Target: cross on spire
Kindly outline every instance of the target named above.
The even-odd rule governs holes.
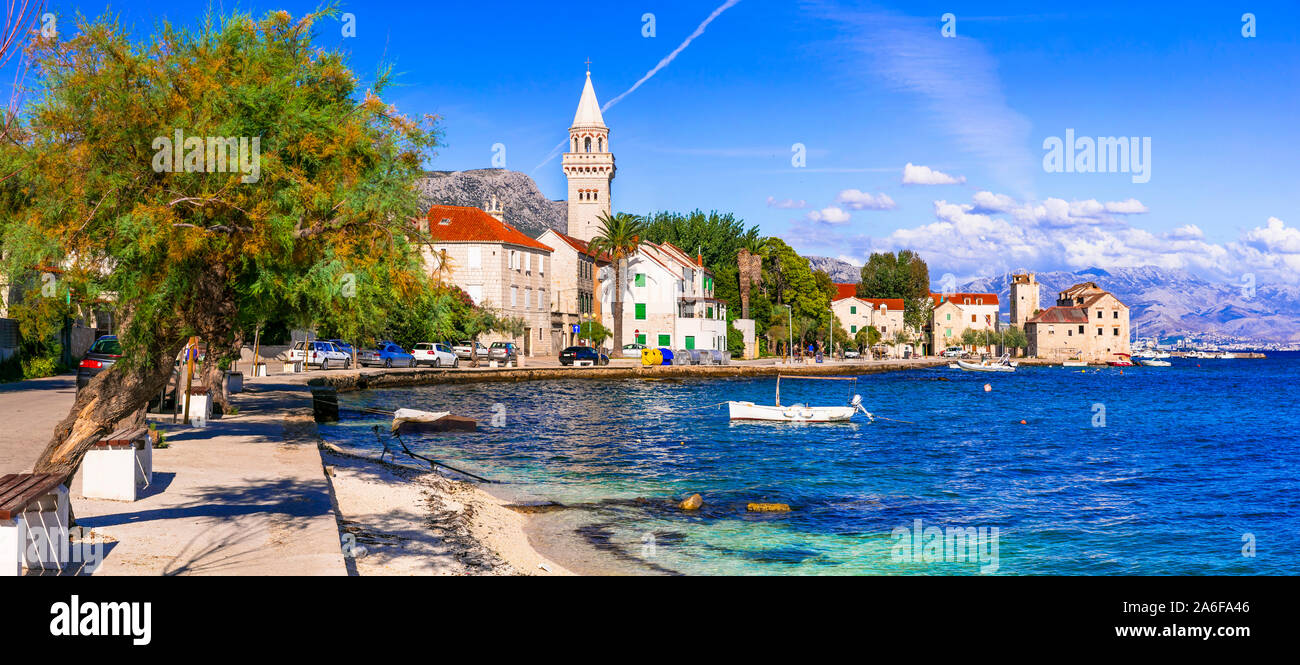
[[[587,69],[587,73],[590,73],[590,69],[591,61],[589,57],[588,57],[586,61]]]

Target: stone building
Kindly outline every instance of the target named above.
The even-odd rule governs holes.
[[[894,338],[898,332],[904,330],[904,303],[903,299],[877,298],[864,298],[856,296],[857,284],[836,284],[838,298],[832,302],[832,310],[840,324],[852,339],[861,330],[874,326],[881,336],[881,343],[889,349],[890,355],[901,356],[908,345],[896,344]]]
[[[1010,324],[1023,330],[1028,321],[1041,310],[1040,284],[1036,281],[1034,273],[1012,274],[1010,288]]]
[[[1000,331],[999,303],[998,295],[993,293],[931,293],[933,308],[930,319],[928,334],[933,352],[937,353],[949,346],[962,345],[962,335],[966,329]],[[977,346],[974,350],[991,353],[995,350],[995,345]]]
[[[609,128],[605,125],[588,70],[586,80],[573,122],[570,128],[569,151],[563,154],[562,167],[568,182],[568,235],[587,242],[597,235],[601,226],[598,220],[600,216],[611,212],[611,184],[616,172],[615,160],[609,145]]]
[[[597,298],[600,268],[610,265],[609,257],[593,255],[584,241],[549,228],[537,240],[552,248],[551,263],[551,349],[560,350],[569,346],[582,345],[579,327],[593,319],[599,321],[601,316],[600,302]]]
[[[550,257],[553,251],[550,247],[522,233],[504,221],[497,205],[491,204],[489,212],[479,208],[438,205],[430,207],[424,226],[432,239],[432,247],[427,246],[422,250],[426,269],[434,273],[442,260],[447,262],[440,270],[446,279],[466,292],[476,304],[496,310],[503,316],[520,317],[527,321],[528,331],[523,337],[514,339],[500,332],[482,336],[480,340],[488,345],[495,341],[515,341],[525,355],[549,355],[556,352],[552,346]]]
[[[1131,353],[1129,321],[1129,308],[1110,293],[1102,289],[1095,282],[1084,282],[1059,293],[1056,305],[1041,311],[1027,321],[1025,331],[1029,342],[1028,352],[1030,356],[1058,360],[1075,358],[1096,363],[1117,359],[1117,353]]]

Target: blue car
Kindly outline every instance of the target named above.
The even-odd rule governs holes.
[[[399,367],[415,367],[415,357],[395,344],[389,343],[380,343],[376,348],[362,351],[358,354],[358,361],[360,365],[365,366],[381,365],[386,368]]]

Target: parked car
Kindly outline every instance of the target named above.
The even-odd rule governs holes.
[[[963,347],[959,346],[949,346],[940,355],[945,358],[961,358],[965,354]]]
[[[842,356],[846,359],[857,359],[861,358],[861,353],[856,350],[845,350]]]
[[[332,365],[341,366],[345,369],[350,369],[352,363],[351,355],[340,350],[333,343],[326,341],[318,341],[312,342],[298,341],[287,354],[290,361],[303,361],[305,365],[318,365],[322,369],[328,369]]]
[[[641,358],[643,349],[649,348],[646,345],[637,343],[633,343],[622,346],[622,355],[625,357]]]
[[[512,342],[494,342],[489,349],[489,359],[505,362],[512,361],[517,361],[518,353],[518,347]]]
[[[562,365],[571,365],[578,361],[590,361],[597,365],[608,365],[609,361],[609,357],[605,354],[597,351],[594,347],[578,346],[565,348],[559,355],[559,360]]]
[[[93,377],[115,363],[122,355],[122,349],[117,337],[113,335],[105,335],[97,338],[80,361],[76,372],[76,387],[78,391],[88,384]]]
[[[481,358],[487,359],[489,348],[480,342],[463,341],[453,347],[454,352],[458,358],[467,360],[471,359],[471,350],[472,346],[477,346],[477,355]]]
[[[423,364],[432,367],[459,367],[459,358],[449,345],[442,343],[418,343],[411,352],[415,359],[416,367]]]
[[[326,340],[334,345],[338,350],[350,356],[352,355],[355,349],[353,345],[337,339]]]
[[[381,343],[374,348],[360,351],[358,355],[358,363],[363,366],[382,366],[386,368],[399,367],[414,367],[416,361],[414,356],[395,344],[391,343]]]

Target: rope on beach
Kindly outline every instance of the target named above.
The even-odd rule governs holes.
[[[436,470],[439,466],[465,476],[472,478],[485,483],[493,483],[498,482],[456,468],[436,460],[411,452],[399,434],[394,433],[393,437],[398,440],[401,445],[403,450],[408,456],[425,461],[430,464],[432,470]],[[383,440],[379,433],[379,426],[375,425],[373,428],[377,438],[384,447],[384,452],[391,455],[392,451],[388,447],[387,442]],[[380,458],[382,461],[382,453]]]

